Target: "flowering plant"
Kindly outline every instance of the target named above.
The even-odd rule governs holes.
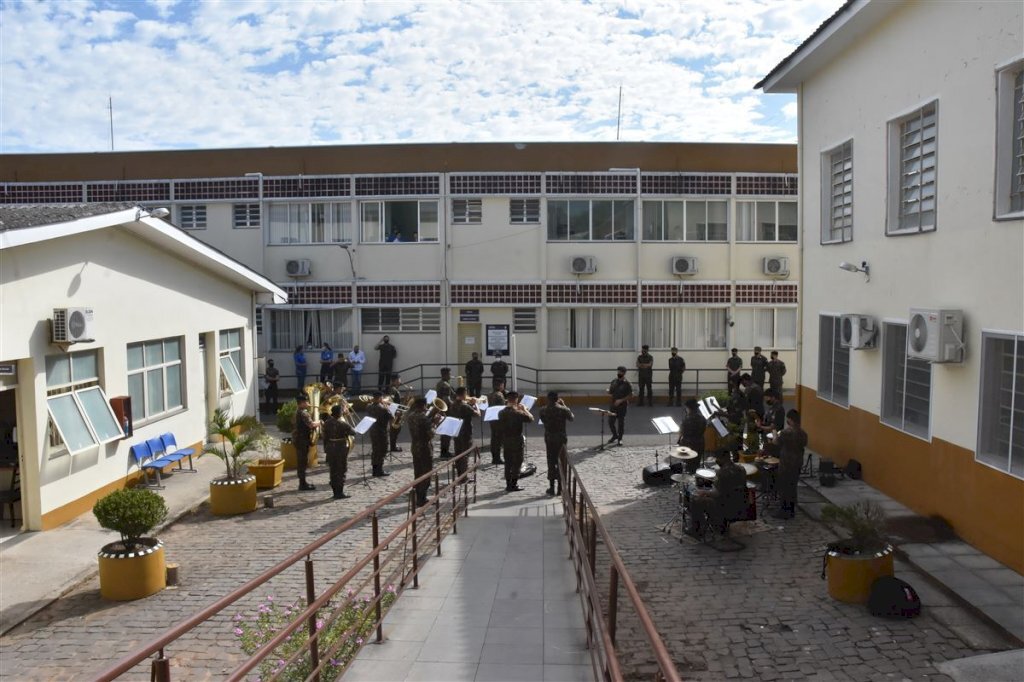
[[[340,603],[329,602],[317,616],[318,648],[321,653],[320,680],[332,682],[339,677],[374,629],[373,597],[360,597],[350,590]],[[242,650],[251,656],[279,631],[294,621],[306,609],[305,600],[301,598],[282,606],[273,595],[268,595],[253,615],[237,614],[232,622],[233,632]],[[306,680],[313,668],[308,652],[309,641],[307,628],[303,625],[298,628],[260,664],[258,680],[266,680],[277,674],[281,680]],[[381,596],[382,613],[397,599],[397,593],[393,585],[389,585]],[[289,665],[285,661],[300,648],[308,650]]]

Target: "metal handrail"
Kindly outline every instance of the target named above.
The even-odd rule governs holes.
[[[372,561],[374,569],[376,619],[374,623],[379,641],[382,635],[380,627],[380,554],[407,529],[412,529],[412,570],[407,574],[404,562],[402,567],[402,589],[411,578],[413,587],[418,587],[419,563],[417,541],[417,521],[433,511],[435,523],[427,527],[427,532],[435,532],[437,553],[440,557],[444,526],[440,510],[442,499],[450,495],[452,499],[452,513],[450,522],[453,532],[457,532],[457,518],[460,512],[468,516],[470,493],[465,489],[472,483],[472,502],[476,501],[475,473],[479,466],[479,447],[473,446],[374,503],[340,525],[297,551],[185,620],[180,622],[98,674],[95,680],[114,680],[151,656],[158,655],[152,662],[152,679],[162,682],[170,681],[170,658],[165,657],[165,650],[169,645],[300,561],[305,563],[307,594],[307,608],[232,673],[230,679],[241,679],[278,645],[305,623],[310,624],[309,650],[317,669],[315,613]],[[318,597],[313,594],[312,554],[332,540],[368,520],[372,523],[374,548]],[[403,496],[409,496],[412,513],[381,542],[377,536],[378,512]],[[433,481],[434,494],[426,504],[417,509],[414,502],[416,484]],[[457,462],[465,458],[469,464],[463,474],[455,475]],[[448,483],[441,487],[440,476],[447,472]],[[457,493],[460,484],[463,489],[461,504]],[[301,654],[302,647],[292,658]]]
[[[620,555],[575,467],[568,462],[567,453],[563,446],[560,458],[563,509],[573,563],[586,621],[587,639],[596,678],[615,682],[624,679],[616,650],[616,634],[619,604],[619,590],[620,584],[634,610],[658,666],[654,679],[669,682],[681,682],[681,677]],[[606,617],[602,616],[603,611],[597,584],[597,544],[603,544],[609,560],[609,582]]]

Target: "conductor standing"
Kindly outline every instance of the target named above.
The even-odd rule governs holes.
[[[612,436],[607,443],[611,444],[616,442],[621,446],[624,433],[624,423],[629,401],[633,395],[632,384],[625,378],[626,366],[618,366],[617,371],[617,376],[610,384],[606,392],[610,395],[611,403],[609,409],[610,413],[608,421]]]

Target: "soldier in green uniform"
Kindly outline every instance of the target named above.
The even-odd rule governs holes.
[[[473,397],[480,397],[482,390],[482,379],[484,371],[484,366],[477,352],[473,352],[471,360],[466,363],[465,368],[467,386],[469,395]]]
[[[524,458],[524,446],[523,431],[524,425],[534,421],[532,414],[523,406],[519,402],[519,394],[512,390],[506,396],[506,406],[499,414],[499,421],[502,440],[502,445],[505,455],[505,470],[506,492],[513,492],[523,490],[518,486],[518,482]]]
[[[384,396],[389,399],[395,404],[402,405],[401,382],[400,375],[392,374],[390,383],[384,392]],[[400,432],[400,423],[397,428],[393,420],[389,428],[390,452],[401,452],[402,448],[397,443],[397,439]]]
[[[738,389],[740,381],[742,365],[742,360],[738,355],[738,348],[731,348],[731,354],[726,363],[728,389],[731,394]]]
[[[496,355],[494,360],[491,365],[490,369],[492,376],[492,382],[493,390],[497,392],[499,382],[505,385],[509,367],[507,363],[502,360],[500,355]]]
[[[502,441],[499,421],[495,420],[490,422],[490,450],[492,458],[492,465],[504,464],[501,451]],[[488,398],[488,402],[491,407],[505,404],[506,400],[504,391],[505,387],[504,381],[496,382],[495,389]]]
[[[755,346],[753,355],[750,360],[750,374],[752,382],[763,389],[765,381],[765,375],[768,364],[768,359],[762,355],[762,348],[759,346]]]
[[[770,355],[771,357],[767,365],[767,370],[770,388],[778,393],[781,400],[783,383],[783,377],[786,373],[786,367],[784,362],[778,359],[778,351],[771,351]]]
[[[456,456],[472,448],[473,432],[473,422],[480,414],[475,402],[467,402],[467,387],[458,387],[455,392],[455,399],[446,416],[462,419],[462,425],[458,435],[454,439],[454,447]],[[468,458],[464,457],[456,461],[456,470],[460,476],[466,472],[468,464]]]
[[[427,409],[426,399],[422,397],[417,397],[408,411],[405,420],[409,430],[415,479],[427,473],[432,469],[432,439],[435,434],[435,428],[433,423],[426,413]],[[418,506],[426,504],[430,483],[429,479],[415,485]]]
[[[681,406],[681,389],[683,374],[686,368],[684,359],[678,355],[678,349],[675,347],[671,347],[671,355],[668,361],[668,375],[669,393],[668,406]]]
[[[544,437],[547,457],[549,488],[545,491],[549,496],[561,494],[561,482],[559,460],[560,453],[567,443],[566,423],[575,419],[572,412],[559,397],[557,392],[552,391],[547,394],[547,405],[539,412],[544,428]]]
[[[306,482],[306,472],[308,464],[308,454],[312,444],[315,429],[320,426],[320,422],[314,419],[310,411],[309,400],[307,394],[301,393],[297,397],[297,409],[294,428],[292,434],[292,441],[296,451],[297,473],[300,491],[306,491],[315,490],[315,486]]]
[[[350,443],[349,439],[355,436],[355,430],[349,423],[341,418],[342,410],[341,405],[334,405],[331,409],[330,415],[323,425],[324,448],[330,473],[330,483],[334,499],[344,499],[351,497],[344,492],[347,471]]]
[[[382,402],[382,394],[379,390],[372,394],[373,400],[367,407],[366,414],[376,420],[370,428],[372,477],[388,477],[391,473],[384,470],[384,460],[388,450],[390,425],[393,417],[388,409]]]
[[[780,510],[772,515],[779,519],[791,519],[795,514],[799,473],[803,463],[804,455],[808,440],[808,435],[801,427],[801,418],[798,410],[790,410],[786,415],[786,428],[781,431],[775,439],[776,444],[780,452],[780,462],[777,477],[777,487],[780,503]]]
[[[437,397],[444,401],[445,405],[450,407],[454,400],[454,389],[450,382],[450,375],[451,371],[449,367],[444,367],[440,370],[441,378],[435,386]],[[450,450],[452,437],[442,435],[440,439],[440,459],[448,459],[452,456]]]
[[[637,357],[636,364],[638,375],[638,381],[639,393],[638,406],[644,405],[644,397],[646,392],[648,406],[653,406],[653,400],[652,384],[653,376],[653,365],[654,361],[653,357],[649,352],[649,345],[642,345],[642,353]]]

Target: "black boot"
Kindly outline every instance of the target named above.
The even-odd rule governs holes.
[[[333,495],[333,499],[347,499],[351,497],[351,496],[345,493],[343,487],[342,487],[335,491]]]
[[[556,494],[554,488],[554,484],[552,483],[545,491],[548,496],[553,496]]]

